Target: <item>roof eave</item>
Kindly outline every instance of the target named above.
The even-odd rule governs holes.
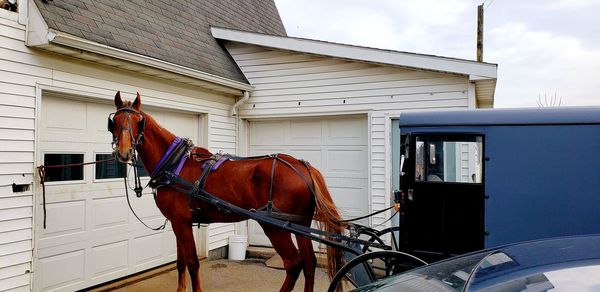
[[[438,71],[471,76],[478,76],[478,78],[493,79],[497,78],[497,64],[485,63],[467,60],[412,53],[394,51],[348,45],[307,39],[277,36],[217,27],[211,27],[211,32],[214,38],[225,40],[279,49],[326,56],[362,61],[426,70]]]

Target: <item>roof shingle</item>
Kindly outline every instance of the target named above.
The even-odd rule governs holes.
[[[45,3],[40,0],[34,0],[50,28],[105,45],[155,58],[179,65],[238,81],[247,82],[237,66],[228,54],[211,35],[210,26],[215,26],[274,35],[286,36],[285,29],[273,0],[175,0],[171,1],[153,0],[56,0]]]

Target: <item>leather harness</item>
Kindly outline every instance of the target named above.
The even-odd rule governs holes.
[[[162,187],[170,187],[182,192],[192,194],[198,194],[205,190],[205,184],[211,172],[218,171],[220,164],[246,160],[272,159],[270,186],[269,187],[269,196],[267,204],[257,209],[250,209],[249,211],[284,220],[300,222],[312,219],[312,215],[301,215],[285,213],[276,207],[273,202],[273,196],[274,178],[277,162],[282,163],[293,170],[297,175],[301,177],[314,197],[315,193],[312,183],[296,168],[288,162],[280,158],[278,154],[273,154],[260,156],[242,157],[229,154],[218,153],[214,154],[207,158],[196,158],[195,162],[203,162],[202,166],[202,171],[199,177],[195,182],[190,190],[184,190],[176,186],[174,182],[166,177],[165,173],[169,172],[178,176],[186,160],[192,156],[201,155],[198,153],[192,153],[195,148],[189,139],[176,137],[171,145],[161,158],[159,162],[152,172],[150,179],[149,186],[154,189]],[[192,209],[194,223],[208,223],[202,222],[201,209]],[[310,171],[310,166],[308,162],[300,160],[305,167]]]

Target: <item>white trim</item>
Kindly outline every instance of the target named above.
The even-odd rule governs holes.
[[[392,119],[391,115],[388,113],[384,113],[384,125],[386,136],[385,134],[384,145],[385,156],[386,158],[384,168],[384,179],[385,201],[385,207],[390,207],[392,199],[391,197],[392,185],[392,133],[393,129],[391,129]],[[393,226],[391,220],[385,223],[385,227]],[[386,217],[391,217],[392,211],[386,212]]]
[[[47,45],[48,41],[46,36],[49,28],[41,15],[40,11],[34,3],[33,0],[29,0],[27,3],[28,5],[28,9],[29,19],[26,25],[26,31],[25,44],[28,46]]]
[[[468,60],[404,52],[362,47],[336,43],[306,39],[277,36],[229,29],[218,27],[211,27],[211,32],[214,38],[220,39],[267,47],[279,49],[347,59],[413,68],[453,73],[465,75],[474,76],[473,78],[488,79],[493,79],[497,78],[497,64],[485,63]]]
[[[194,69],[135,53],[130,52],[105,45],[51,29],[49,29],[47,34],[48,44],[52,43],[80,49],[86,51],[127,61],[171,72],[225,86],[241,90],[253,90],[253,86],[247,84]]]
[[[373,148],[372,141],[372,134],[373,112],[369,111],[367,114],[367,156],[367,190],[367,195],[368,207],[367,214],[373,213],[373,204],[372,183],[373,179],[372,174],[372,156]],[[368,216],[368,226],[373,226],[373,216]]]
[[[468,108],[471,109],[475,109],[477,108],[476,93],[476,87],[475,82],[473,82],[469,81],[468,88],[468,94],[467,92],[468,100]]]
[[[19,13],[18,19],[18,23],[24,25],[28,24],[27,23],[28,15],[28,0],[18,0],[18,15]]]

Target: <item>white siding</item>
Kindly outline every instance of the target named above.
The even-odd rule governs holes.
[[[251,45],[229,42],[225,46],[255,89],[251,97],[239,110],[240,117],[246,119],[294,116],[317,116],[364,113],[369,113],[369,145],[370,149],[369,176],[371,211],[381,209],[389,205],[390,181],[391,173],[390,162],[391,158],[390,147],[389,119],[403,111],[460,108],[469,108],[469,81],[467,76],[402,68],[303,54],[295,52],[269,49]],[[387,218],[384,213],[374,218],[372,224],[377,224]]]
[[[229,111],[233,103],[233,98],[219,95],[190,86],[118,69],[38,50],[34,50],[25,46],[25,26],[14,21],[0,17],[0,111],[0,291],[11,289],[29,290],[32,253],[33,223],[33,209],[35,204],[39,204],[37,184],[25,192],[12,193],[12,182],[30,184],[34,183],[35,160],[36,110],[42,90],[50,89],[62,93],[79,95],[99,101],[104,100],[109,103],[116,91],[121,90],[127,97],[132,98],[137,90],[142,94],[143,103],[162,107],[183,109],[188,111],[208,114],[208,137],[195,143],[215,151],[221,150],[234,153],[236,149],[235,128],[235,119],[229,118]],[[216,235],[210,241],[210,248],[220,247],[228,243],[222,239],[233,233],[233,224],[215,224],[209,228],[209,234]],[[104,119],[98,123],[106,123]]]

